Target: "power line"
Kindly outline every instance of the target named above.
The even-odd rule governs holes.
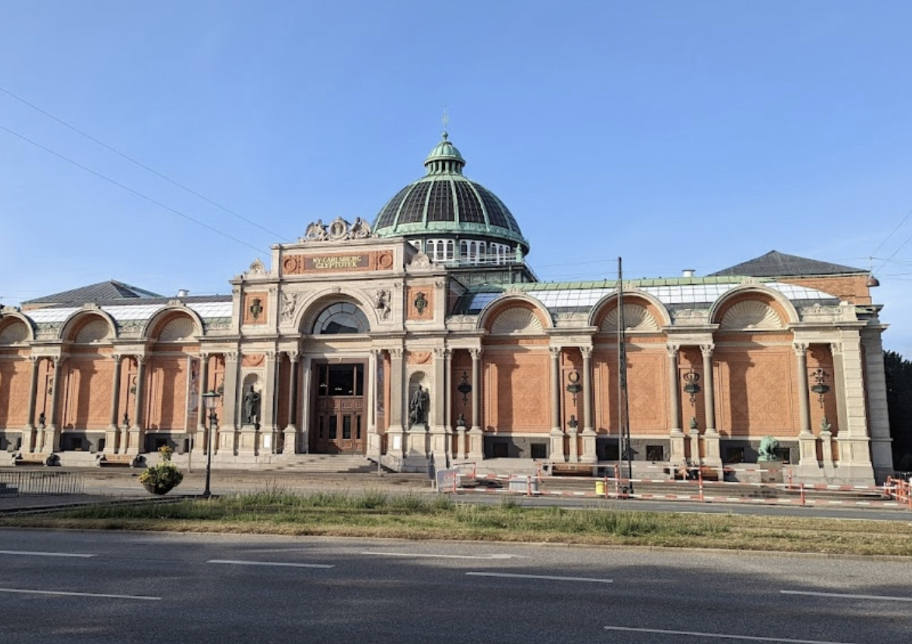
[[[0,85],[0,91],[75,132],[160,178],[165,180],[202,200],[275,237],[289,242],[294,241],[268,229],[190,188],[146,165],[98,139],[8,90]]]
[[[872,253],[872,258],[912,216],[912,210],[910,210],[900,223],[893,229],[881,243]],[[893,259],[898,252],[912,239],[912,235],[900,246],[888,259],[884,260],[878,269],[878,271],[882,268],[884,264]]]
[[[170,207],[127,186],[71,159],[27,137],[0,124],[0,129],[53,155],[122,189],[179,216],[229,239],[259,252],[264,252],[263,249],[253,246],[242,240],[232,236],[210,225],[200,221],[182,212]],[[265,251],[267,256],[271,251]]]

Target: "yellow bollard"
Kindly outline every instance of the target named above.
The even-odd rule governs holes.
[[[604,480],[597,480],[595,483],[595,494],[598,496],[605,496],[605,484]]]

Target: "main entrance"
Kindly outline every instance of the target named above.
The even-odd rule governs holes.
[[[310,451],[316,453],[339,454],[365,454],[366,432],[364,394],[364,366],[361,362],[348,364],[315,364],[314,369],[314,381],[316,385],[316,398],[314,424],[311,430]]]

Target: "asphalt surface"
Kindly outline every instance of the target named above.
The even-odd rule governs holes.
[[[535,545],[387,541],[337,538],[296,538],[254,535],[203,535],[61,531],[1,530],[0,589],[5,615],[0,641],[9,644],[137,644],[169,642],[212,644],[273,642],[277,643],[420,642],[527,644],[562,642],[602,642],[614,644],[645,644],[703,642],[764,642],[833,644],[872,644],[912,642],[912,564],[908,561],[694,551],[567,547]]]

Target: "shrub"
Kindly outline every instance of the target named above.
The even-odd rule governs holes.
[[[159,463],[143,471],[139,477],[139,481],[146,489],[155,494],[164,494],[171,490],[182,482],[183,476],[175,464],[171,462],[171,457],[174,451],[166,445],[160,448],[159,451],[161,457]]]

